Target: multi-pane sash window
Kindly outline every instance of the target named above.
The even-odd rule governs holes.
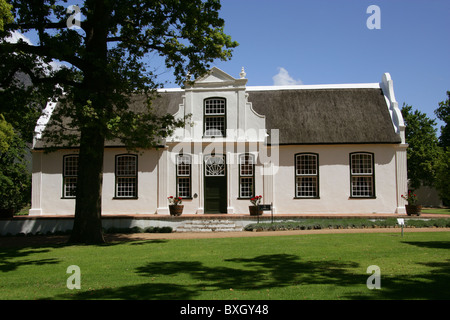
[[[115,171],[116,175],[116,198],[137,198],[137,156],[128,154],[126,155],[116,155],[116,169]]]
[[[63,198],[75,198],[76,196],[77,179],[78,173],[78,163],[79,155],[68,155],[63,157]]]
[[[181,154],[177,156],[176,162],[177,190],[177,196],[183,198],[191,198],[191,171],[192,167],[191,162],[191,156],[189,155]]]
[[[352,153],[350,156],[351,187],[351,197],[356,197],[360,198],[369,197],[375,197],[374,178],[374,159],[372,153]]]
[[[308,154],[299,154],[295,155],[295,198],[319,198],[318,178],[319,174],[318,163],[318,154]]]
[[[255,181],[255,159],[254,155],[248,154],[243,154],[239,156],[239,198],[250,198],[254,196],[255,186],[254,179]]]
[[[204,101],[204,136],[208,137],[219,136],[225,136],[226,130],[226,100],[222,98],[209,98]]]

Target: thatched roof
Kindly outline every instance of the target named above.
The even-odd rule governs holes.
[[[279,143],[284,145],[309,144],[396,144],[401,142],[400,136],[395,132],[383,92],[378,88],[347,88],[309,89],[305,88],[295,89],[266,90],[248,88],[248,100],[256,112],[266,117],[266,128],[270,134],[270,129],[279,129]],[[166,113],[175,114],[178,110],[183,98],[184,92],[180,90],[160,92],[158,97],[152,101],[152,108],[157,114],[162,115]],[[145,98],[136,96],[132,104],[133,109],[138,112],[145,110]],[[120,146],[121,142],[113,141],[108,141],[105,146]],[[39,140],[34,148],[39,149],[44,147],[44,142]]]
[[[182,102],[182,96],[185,93],[181,91],[172,91],[168,92],[160,92],[151,99],[151,110],[155,115],[162,116],[168,113],[170,114],[174,114],[178,111],[179,106]],[[62,123],[54,121],[53,122],[51,117],[45,127],[45,131],[56,132],[61,132],[66,135],[74,134],[73,130],[69,129],[70,118],[63,118]],[[131,98],[130,109],[131,110],[137,113],[143,113],[148,112],[148,108],[147,97],[144,95],[136,95]],[[67,143],[49,143],[45,140],[45,134],[43,139],[37,139],[33,147],[36,150],[51,147],[61,148],[66,147],[77,147],[77,145],[72,146]],[[122,147],[125,145],[120,141],[116,139],[115,140],[105,141],[105,147]],[[61,106],[57,102],[54,113]]]
[[[279,136],[279,144],[355,144],[378,143],[401,143],[400,136],[395,132],[385,99],[381,89],[363,88],[355,88],[353,89],[298,89],[280,90],[250,91],[248,100],[252,103],[253,109],[258,113],[266,116],[266,129],[280,129]]]

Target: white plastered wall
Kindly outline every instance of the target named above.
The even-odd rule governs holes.
[[[126,149],[118,148],[106,148],[104,158],[104,166],[102,196],[102,210],[103,214],[149,214],[157,212],[158,198],[158,165],[159,159],[163,152],[156,150],[148,150],[138,153],[138,199],[115,199],[115,155],[128,153]],[[63,199],[63,178],[62,174],[63,166],[63,156],[71,154],[77,154],[77,150],[60,150],[50,153],[46,153],[39,151],[33,151],[33,167],[32,206],[30,211],[30,215],[72,215],[75,211],[75,199]]]
[[[402,143],[398,145],[334,145],[312,146],[282,146],[278,148],[279,166],[268,166],[266,160],[259,160],[255,173],[255,195],[263,195],[263,203],[273,203],[275,213],[405,213],[405,202],[400,195],[407,192],[405,127],[393,90],[393,83],[389,74],[385,74],[379,86],[383,89],[395,129],[402,139]],[[177,116],[181,117],[192,112],[194,125],[183,130],[177,130],[173,136],[167,140],[169,147],[156,150],[141,151],[138,155],[138,199],[114,199],[115,185],[114,165],[116,155],[128,152],[123,148],[110,148],[105,150],[102,205],[104,214],[168,214],[167,196],[176,195],[176,181],[175,166],[170,157],[178,152],[176,146],[190,145],[195,162],[192,168],[192,195],[197,194],[196,198],[184,201],[185,213],[203,213],[203,156],[210,152],[215,143],[221,144],[225,142],[237,146],[251,142],[260,143],[265,139],[265,116],[256,114],[247,100],[246,78],[235,79],[216,68],[211,74],[200,80],[196,86],[187,88]],[[33,175],[31,215],[73,214],[75,209],[75,199],[62,199],[62,174],[63,156],[78,152],[73,150],[61,150],[50,154],[34,150],[33,155]],[[375,153],[375,177],[376,199],[350,199],[349,153],[362,151]],[[295,184],[294,167],[294,154],[302,152],[311,152],[319,154],[320,199],[294,199]],[[211,97],[222,97],[227,99],[227,128],[235,132],[224,138],[203,138],[203,100]],[[224,149],[227,156],[228,194],[228,213],[247,214],[250,201],[238,199],[239,188],[237,158],[240,153]],[[266,149],[257,148],[255,154]],[[272,146],[272,153],[277,149]],[[38,134],[43,130],[39,127]]]
[[[396,173],[396,148],[392,145],[325,145],[323,146],[280,146],[280,166],[275,171],[273,187],[274,191],[274,201],[275,212],[280,214],[301,213],[395,213],[397,209],[397,202],[396,198],[397,184],[395,179]],[[370,152],[374,154],[375,166],[375,189],[376,197],[372,199],[359,199],[350,197],[350,174],[349,155],[353,152]],[[317,153],[319,157],[319,199],[295,199],[295,182],[294,161],[295,153]]]

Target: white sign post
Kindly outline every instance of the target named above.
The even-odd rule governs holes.
[[[403,228],[405,224],[404,218],[399,218],[398,217],[397,222],[401,227],[401,235],[403,238]]]

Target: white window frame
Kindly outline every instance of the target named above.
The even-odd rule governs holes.
[[[249,153],[239,154],[239,198],[245,199],[249,199],[255,196],[255,156]]]
[[[192,159],[191,155],[187,154],[179,154],[176,158],[176,183],[177,197],[182,197],[180,198],[188,199],[192,198]]]
[[[225,98],[215,97],[211,98],[204,99],[204,111],[203,115],[204,125],[204,137],[225,137],[226,135],[227,124],[226,121],[226,108],[227,102]]]
[[[76,198],[76,191],[78,176],[78,171],[79,155],[72,154],[63,156],[63,194],[62,198],[67,199],[72,199]]]
[[[138,164],[137,155],[133,154],[123,154],[119,155],[116,155],[115,160],[115,199],[132,199],[137,198],[138,192]],[[120,168],[119,161],[124,158],[133,159],[133,163],[124,165],[129,167]]]
[[[375,189],[375,177],[374,154],[369,152],[355,152],[350,154],[350,198],[376,198]]]
[[[300,199],[319,199],[319,155],[315,153],[297,153],[294,158],[295,162],[295,198]]]

